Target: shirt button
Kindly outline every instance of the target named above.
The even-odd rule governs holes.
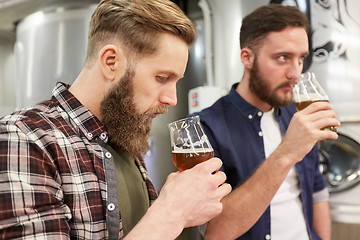
[[[100,134],[100,138],[103,140],[105,140],[107,136],[108,135],[104,132]]]
[[[109,211],[113,211],[115,208],[115,204],[113,203],[109,203],[107,207],[107,208]]]
[[[90,132],[86,135],[90,138],[94,137],[92,136],[94,135]]]
[[[260,118],[263,114],[263,113],[259,111],[257,114]]]
[[[248,114],[248,118],[251,119],[254,117],[250,114],[249,116]]]
[[[106,152],[105,155],[106,158],[111,158],[112,156],[113,155],[109,152]]]
[[[270,240],[271,239],[271,235],[269,234],[268,233],[265,237],[266,240]]]
[[[261,131],[257,134],[261,137],[263,137],[263,132]]]

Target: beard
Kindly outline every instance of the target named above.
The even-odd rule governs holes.
[[[148,139],[150,134],[152,119],[150,116],[153,114],[162,114],[167,112],[167,108],[165,106],[161,106],[149,108],[146,112],[142,113],[137,112],[134,102],[134,92],[132,80],[135,73],[128,68],[116,87],[110,91],[101,103],[100,107],[104,125],[108,133],[110,144],[114,145],[115,148],[123,150],[133,157],[138,158],[144,155],[149,149],[149,144]]]
[[[260,70],[257,63],[257,58],[255,57],[253,66],[250,72],[250,81],[249,85],[250,91],[260,98],[259,99],[273,107],[277,107],[286,106],[292,103],[293,99],[293,95],[292,91],[286,98],[281,98],[276,94],[277,90],[279,90],[283,87],[289,86],[291,84],[289,83],[285,83],[278,86],[273,90],[271,90],[271,88],[268,82],[260,71]]]

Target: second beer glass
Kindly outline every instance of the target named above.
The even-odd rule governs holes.
[[[171,146],[174,164],[180,172],[185,170],[191,168],[197,164],[209,159],[214,156],[213,150],[205,133],[204,132],[200,122],[199,116],[195,116],[183,119],[173,122],[168,125],[170,132]]]
[[[293,89],[294,99],[296,106],[297,110],[300,111],[307,107],[309,105],[314,102],[323,101],[329,102],[329,100],[328,96],[316,79],[315,74],[311,72],[302,73],[297,83],[294,87]],[[335,132],[337,132],[336,127],[332,126],[331,126],[324,128]]]

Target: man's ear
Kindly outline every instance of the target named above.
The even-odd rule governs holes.
[[[100,52],[100,65],[102,73],[105,78],[106,79],[111,80],[115,80],[117,75],[122,75],[122,72],[120,74],[119,71],[124,71],[123,70],[125,69],[126,61],[125,57],[122,51],[122,49],[117,46],[112,44],[108,44],[103,47]]]
[[[249,48],[247,47],[245,47],[241,49],[241,60],[245,68],[250,69],[252,68],[255,57],[255,53]]]

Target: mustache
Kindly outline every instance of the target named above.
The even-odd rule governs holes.
[[[164,106],[156,106],[158,107],[154,107],[150,109],[148,109],[145,113],[145,115],[160,114],[164,114],[168,112],[168,107]]]
[[[286,82],[282,84],[280,84],[277,88],[279,89],[285,87],[289,87],[293,88],[294,86],[297,82],[296,78],[295,80],[292,80],[288,82]]]

